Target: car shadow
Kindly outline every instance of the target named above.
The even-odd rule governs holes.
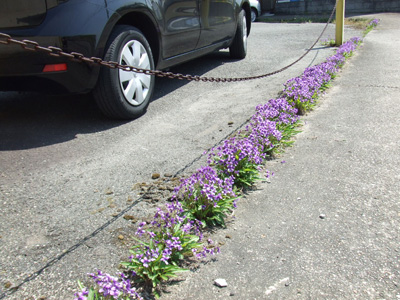
[[[77,134],[85,134],[99,132],[120,126],[129,122],[135,122],[139,120],[125,121],[118,121],[105,118],[97,107],[91,95],[79,95],[57,96],[45,95],[36,93],[0,92],[0,151],[9,151],[36,148],[62,143],[76,138]],[[225,63],[234,62],[225,52],[216,52],[173,68],[169,71],[184,74],[201,75]],[[188,83],[188,80],[157,78],[155,92],[151,102],[156,101]]]
[[[179,73],[185,75],[200,76],[221,65],[228,63],[233,63],[238,60],[230,59],[229,52],[223,51],[217,51],[204,56],[197,59],[174,67],[167,71],[174,73]],[[187,84],[189,81],[185,79],[174,79],[164,78],[158,77],[156,83],[156,89],[153,95],[152,102],[156,101],[160,98],[165,96],[177,89]]]

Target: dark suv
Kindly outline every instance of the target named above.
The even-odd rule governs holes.
[[[99,57],[105,60],[141,68],[162,70],[167,68],[222,48],[229,48],[231,57],[237,59],[245,58],[247,50],[247,37],[250,31],[251,12],[248,0],[28,0],[0,0],[0,32],[8,34],[13,38],[34,40],[43,46],[53,46],[61,48],[66,52],[78,52],[88,57]],[[18,45],[0,45],[0,90],[35,90],[62,93],[83,93],[92,92],[102,112],[111,118],[128,119],[136,117],[144,113],[149,103],[154,87],[154,76],[103,67],[93,64],[76,62],[60,57],[51,56],[42,52],[24,50]]]

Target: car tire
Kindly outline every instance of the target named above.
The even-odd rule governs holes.
[[[229,46],[230,55],[232,58],[237,59],[242,59],[246,57],[247,51],[247,26],[246,15],[244,10],[241,10],[238,17],[238,23],[236,33],[233,41],[230,47]]]
[[[93,93],[95,99],[100,110],[108,117],[115,119],[132,119],[140,116],[145,113],[153,93],[155,82],[155,76],[104,67],[100,70],[99,78]],[[140,30],[132,26],[118,25],[111,33],[104,57],[104,61],[112,61],[117,62],[122,65],[129,65],[143,69],[154,69],[154,61],[151,49],[147,40]]]
[[[258,17],[258,13],[256,9],[252,8],[251,11],[251,22],[255,22],[256,18]]]

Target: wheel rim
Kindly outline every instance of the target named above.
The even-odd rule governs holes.
[[[256,12],[252,9],[251,12],[251,21],[254,22],[255,21],[257,16]]]
[[[122,70],[119,70],[119,82],[125,98],[130,105],[138,106],[144,102],[150,90],[151,79],[151,75],[147,75],[134,72],[130,72]],[[132,40],[125,44],[121,52],[119,62],[122,65],[128,65],[143,69],[149,69],[151,68],[149,56],[143,44],[136,40]]]
[[[243,40],[244,50],[247,51],[247,27],[246,18],[247,17],[243,16],[243,29],[242,27],[243,31]]]

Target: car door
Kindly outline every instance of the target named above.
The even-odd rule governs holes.
[[[164,24],[163,41],[162,54],[164,59],[194,50],[197,44],[200,34],[200,26],[199,7],[198,0],[166,0],[159,2],[161,6],[164,17]]]
[[[197,47],[201,48],[224,40],[231,39],[236,30],[235,11],[235,0],[200,0],[200,14],[201,30],[200,39]]]

